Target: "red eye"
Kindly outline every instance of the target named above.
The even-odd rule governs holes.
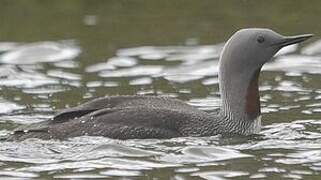
[[[258,44],[259,43],[263,43],[265,40],[263,36],[258,36],[257,39]]]

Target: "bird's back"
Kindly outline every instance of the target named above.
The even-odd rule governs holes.
[[[28,138],[32,138],[51,139],[49,138],[61,139],[84,135],[93,136],[103,136],[120,139],[143,138],[168,138],[182,136],[200,136],[208,131],[204,126],[216,117],[199,110],[179,100],[168,97],[144,96],[114,96],[96,99],[76,107],[61,111],[51,120],[39,123],[18,127],[10,139],[15,139],[22,140]]]

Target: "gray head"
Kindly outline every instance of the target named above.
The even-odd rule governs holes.
[[[248,121],[257,119],[260,115],[260,107],[258,87],[258,79],[261,67],[273,57],[282,47],[301,42],[311,37],[313,34],[307,34],[295,36],[283,36],[269,29],[250,28],[252,29],[243,29],[236,32],[228,41],[224,47],[221,55],[219,64],[220,66],[219,71],[220,89],[222,100],[222,112],[231,119],[238,119],[235,121]]]
[[[269,29],[251,28],[249,29],[243,29],[238,31],[229,39],[224,48],[222,55],[223,63],[228,63],[229,65],[233,65],[237,66],[236,69],[242,70],[251,68],[256,69],[261,67],[265,63],[271,59],[282,47],[293,44],[301,42],[313,36],[311,34],[307,34],[295,36],[283,36]]]

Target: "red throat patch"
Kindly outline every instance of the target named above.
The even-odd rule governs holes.
[[[258,81],[259,77],[260,69],[259,69],[254,73],[247,90],[246,101],[246,112],[248,116],[250,119],[254,119],[260,115],[261,114],[260,105],[260,100],[258,86]]]

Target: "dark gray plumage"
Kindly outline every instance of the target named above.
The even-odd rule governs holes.
[[[181,101],[167,97],[143,96],[114,96],[110,97],[106,97],[93,100],[77,107],[65,110],[57,114],[52,120],[34,124],[22,126],[15,130],[15,139],[24,139],[32,137],[47,139],[53,138],[58,139],[62,139],[66,137],[72,137],[84,135],[95,136],[104,136],[121,139],[140,138],[167,138],[192,135],[197,136],[201,136],[210,135],[212,131],[216,131],[220,129],[215,121],[216,113],[210,114],[199,110]],[[195,126],[197,123],[197,129]]]
[[[103,136],[120,139],[147,138],[169,138],[183,136],[209,136],[219,134],[233,134],[248,135],[260,132],[261,123],[260,116],[261,115],[258,88],[258,79],[260,70],[264,63],[270,60],[276,52],[284,46],[300,42],[312,36],[313,35],[305,35],[286,37],[280,35],[269,29],[253,29],[244,29],[237,32],[231,37],[224,47],[220,60],[219,76],[220,84],[220,90],[222,98],[222,106],[220,110],[216,112],[208,113],[197,109],[181,101],[167,97],[143,96],[119,96],[99,98],[79,106],[61,111],[51,120],[39,123],[22,126],[16,129],[9,139],[14,140],[21,140],[29,138],[53,139],[61,139],[85,135],[92,136]]]

